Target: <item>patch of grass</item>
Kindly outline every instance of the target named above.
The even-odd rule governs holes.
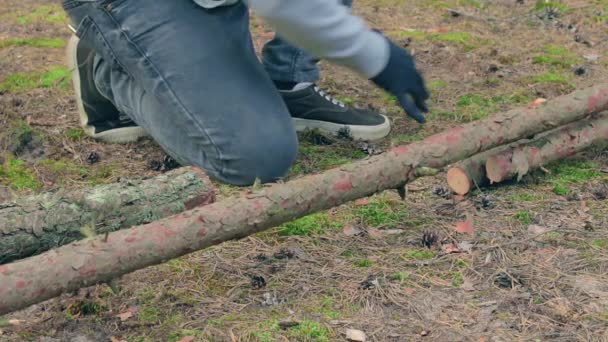
[[[515,216],[521,223],[525,224],[529,224],[531,223],[533,218],[533,214],[531,212],[523,210],[524,211],[518,211]]]
[[[359,219],[363,224],[374,227],[381,226],[385,228],[392,228],[405,223],[410,216],[408,209],[404,203],[402,202],[391,201],[381,197],[377,197],[372,200],[366,205],[355,208],[352,214],[355,218]]]
[[[49,159],[45,159],[38,162],[36,165],[44,168],[57,177],[66,177],[64,178],[78,177],[83,178],[89,175],[89,171],[85,168],[79,166],[72,161],[67,159],[55,160]]]
[[[520,202],[533,202],[541,200],[545,198],[540,194],[536,194],[528,193],[520,192],[522,193],[518,193],[511,196],[511,201]]]
[[[432,80],[428,82],[428,87],[431,92],[436,91],[443,88],[447,87],[448,83],[443,80]]]
[[[343,223],[330,217],[327,213],[316,213],[285,224],[279,228],[278,233],[279,235],[283,236],[302,235],[307,236],[319,234],[329,229],[332,230],[338,229],[342,227]]]
[[[452,279],[451,285],[455,287],[460,287],[464,282],[464,276],[460,273],[452,273]]]
[[[65,41],[61,39],[36,38],[31,38],[29,39],[4,39],[0,40],[0,48],[3,48],[11,46],[28,46],[42,48],[61,48],[65,46]]]
[[[428,136],[428,134],[423,132],[417,132],[419,133],[409,134],[398,134],[391,138],[392,143],[395,144],[402,144],[409,143],[422,140]]]
[[[561,2],[545,0],[537,0],[535,7],[535,11],[550,10],[557,11],[561,13],[566,13],[569,9],[569,7]]]
[[[341,256],[349,258],[354,256],[354,252],[352,250],[348,249],[344,251],[339,255]]]
[[[453,115],[453,119],[466,122],[481,119],[499,111],[501,107],[507,105],[528,103],[530,101],[530,97],[522,94],[516,94],[497,96],[489,96],[476,93],[471,93],[459,97],[456,102],[456,109]]]
[[[400,272],[392,274],[389,277],[389,279],[397,281],[404,281],[409,279],[410,278],[410,274],[405,272]]]
[[[91,172],[87,178],[89,185],[95,185],[106,184],[110,180],[114,173],[116,166],[112,164],[108,164],[102,166],[92,173]]]
[[[361,259],[363,260],[358,260],[353,263],[356,267],[369,267],[373,264],[372,263],[370,260],[366,259]]]
[[[566,75],[552,72],[548,72],[543,74],[542,74],[532,77],[532,82],[537,83],[552,83],[557,84],[568,85],[571,83],[569,82],[570,78]]]
[[[577,63],[581,61],[581,60],[564,47],[552,45],[544,46],[543,54],[533,56],[532,60],[534,64],[538,64],[549,65],[562,68],[568,68]]]
[[[42,73],[16,74],[10,75],[7,79],[0,84],[0,91],[7,91],[13,93],[18,93],[37,88],[46,88],[57,87],[67,89],[69,85],[70,73],[66,67],[62,66],[54,66],[49,68],[47,72]]]
[[[28,24],[42,21],[52,23],[62,23],[66,21],[67,17],[65,13],[60,6],[52,5],[44,5],[38,7],[28,14],[17,17],[16,22],[19,24]]]
[[[608,250],[608,239],[598,239],[593,242],[593,246],[594,246],[601,249]]]
[[[420,250],[415,250],[407,252],[403,257],[407,260],[428,260],[433,258],[437,255],[434,251],[419,249]]]
[[[32,170],[28,167],[24,161],[17,159],[13,159],[9,158],[4,164],[0,166],[0,183],[4,184],[16,190],[37,190],[42,187],[42,183],[37,178]]]
[[[317,322],[309,320],[304,320],[297,326],[289,330],[289,336],[299,341],[304,341],[325,342],[329,341],[330,337],[330,332],[328,328],[321,324]]]
[[[568,195],[571,191],[570,186],[577,184],[584,183],[594,179],[602,178],[605,176],[598,169],[595,164],[591,162],[566,160],[568,161],[563,161],[553,164],[548,167],[552,174],[549,178],[549,182],[553,185],[553,192],[560,196]]]
[[[78,141],[85,137],[85,131],[80,128],[75,128],[71,127],[73,128],[68,128],[66,132],[66,136],[71,140],[76,141]]]
[[[66,314],[73,316],[80,315],[95,315],[104,311],[107,311],[107,307],[98,303],[91,301],[78,301],[68,307]]]
[[[321,302],[319,311],[328,319],[333,320],[337,319],[341,317],[341,312],[338,311],[334,309],[334,303],[332,298],[327,296],[325,296]]]
[[[197,337],[202,335],[202,331],[198,330],[182,330],[174,332],[173,332],[168,335],[168,342],[176,342],[182,339],[182,338],[190,336]]]
[[[159,320],[160,315],[160,311],[155,307],[150,306],[146,306],[141,309],[138,314],[139,321],[143,323],[157,323]]]
[[[301,143],[300,145],[298,159],[290,172],[290,176],[312,173],[328,169],[348,163],[358,159],[366,158],[366,154],[363,152],[350,146],[345,146],[339,143],[329,146],[325,146],[313,145],[309,143]]]

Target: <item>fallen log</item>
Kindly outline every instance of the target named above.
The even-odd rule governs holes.
[[[486,170],[486,163],[491,159],[490,163],[497,163],[496,158],[513,158],[514,162],[507,165],[497,165],[493,174],[496,178],[495,183],[510,179],[517,175],[520,177],[525,175],[529,171],[556,160],[573,155],[607,139],[603,134],[602,127],[608,124],[608,114],[603,114],[594,119],[579,121],[555,130],[542,133],[530,139],[525,139],[509,145],[503,146],[481,153],[457,163],[448,169],[446,177],[448,185],[453,192],[459,195],[465,195],[471,191],[477,186],[482,187],[490,184]],[[539,160],[521,160],[524,153],[531,157],[542,158]],[[506,173],[501,176],[501,172]],[[538,148],[541,152],[537,153]]]
[[[10,202],[0,204],[0,264],[27,257],[88,237],[155,221],[215,200],[215,193],[207,176],[199,169],[184,167],[153,178],[142,180],[123,180],[118,183],[67,192],[51,192],[23,198]]]
[[[485,167],[488,180],[491,184],[498,183],[515,178],[519,181],[524,175],[533,170],[555,161],[574,155],[592,146],[608,141],[608,114],[604,114],[592,119],[573,123],[532,141],[492,155],[487,158]]]
[[[242,238],[303,216],[329,208],[388,189],[399,189],[415,177],[415,170],[419,167],[439,168],[495,147],[584,118],[588,115],[608,109],[608,84],[603,84],[559,97],[538,108],[519,108],[479,121],[456,127],[413,144],[394,148],[388,152],[321,173],[252,191],[147,224],[111,233],[107,236],[81,240],[36,256],[0,266],[0,314],[4,314],[56,296],[64,292],[108,281],[119,276],[187,254],[229,240]]]

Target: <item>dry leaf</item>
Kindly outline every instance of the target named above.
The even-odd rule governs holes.
[[[461,253],[462,251],[456,244],[452,243],[450,244],[442,245],[442,250],[447,254],[457,253]]]
[[[127,342],[126,340],[122,340],[117,338],[113,336],[110,339],[111,342]]]
[[[533,108],[539,107],[545,103],[547,102],[547,100],[543,98],[537,98],[528,105],[528,107]]]
[[[186,336],[184,337],[177,342],[191,342],[196,338],[193,336]]]
[[[587,208],[587,204],[586,200],[582,200],[581,203],[581,210],[585,213],[587,213],[589,210],[588,206]]]
[[[600,55],[596,54],[589,54],[587,55],[583,55],[583,59],[584,57],[586,60],[591,62],[596,61],[600,58]]]
[[[407,295],[414,295],[416,291],[414,290],[416,289],[410,288],[405,288],[404,291]]]
[[[474,228],[472,220],[468,219],[465,221],[457,223],[456,227],[456,231],[460,233],[464,233],[473,234],[474,232]]]
[[[453,195],[453,202],[455,203],[459,203],[465,200],[465,196],[461,195]]]
[[[343,233],[347,236],[355,236],[360,235],[365,231],[359,227],[352,224],[348,224],[343,227]]]
[[[120,320],[124,322],[125,321],[134,316],[133,312],[129,311],[127,311],[117,315],[118,318],[120,318]]]
[[[355,203],[356,206],[365,206],[369,204],[369,203],[368,199],[364,198],[362,198],[355,201]]]
[[[448,28],[440,27],[436,27],[427,30],[428,33],[448,33],[449,31],[449,29]]]
[[[543,226],[535,225],[530,225],[528,228],[528,233],[533,236],[540,235],[545,233],[549,231],[549,228]]]
[[[480,336],[482,337],[479,337],[478,342],[486,342],[486,338],[484,336]]]
[[[419,334],[422,336],[427,336],[429,335],[429,331],[424,330],[425,331],[423,331]]]
[[[365,342],[367,339],[366,334],[362,331],[354,329],[347,329],[346,332],[346,339],[353,342]]]
[[[371,238],[375,239],[379,239],[383,238],[384,235],[383,232],[377,229],[373,228],[367,228],[367,232]]]
[[[405,232],[405,230],[401,229],[387,229],[389,230],[384,230],[381,232],[385,235],[397,235],[401,234]]]

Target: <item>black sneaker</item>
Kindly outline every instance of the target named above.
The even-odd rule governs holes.
[[[307,129],[316,129],[327,134],[335,135],[347,128],[354,140],[377,140],[385,137],[389,134],[391,127],[389,119],[385,116],[367,110],[350,108],[343,103],[333,98],[322,90],[315,83],[299,83],[291,91],[279,91],[292,116],[297,131],[303,131]]]
[[[72,35],[68,43],[67,50],[67,64],[72,73],[72,79],[76,96],[81,126],[87,135],[99,140],[110,143],[126,143],[135,141],[140,138],[147,135],[143,128],[139,127],[130,119],[125,115],[120,113],[115,106],[98,91],[94,83],[93,72],[94,62],[94,51],[80,44],[78,36]]]

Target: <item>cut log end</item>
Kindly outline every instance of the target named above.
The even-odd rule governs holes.
[[[453,192],[459,195],[465,195],[470,192],[473,186],[472,182],[470,178],[467,174],[466,171],[459,167],[453,167],[448,170],[447,175],[447,182],[449,186]]]

